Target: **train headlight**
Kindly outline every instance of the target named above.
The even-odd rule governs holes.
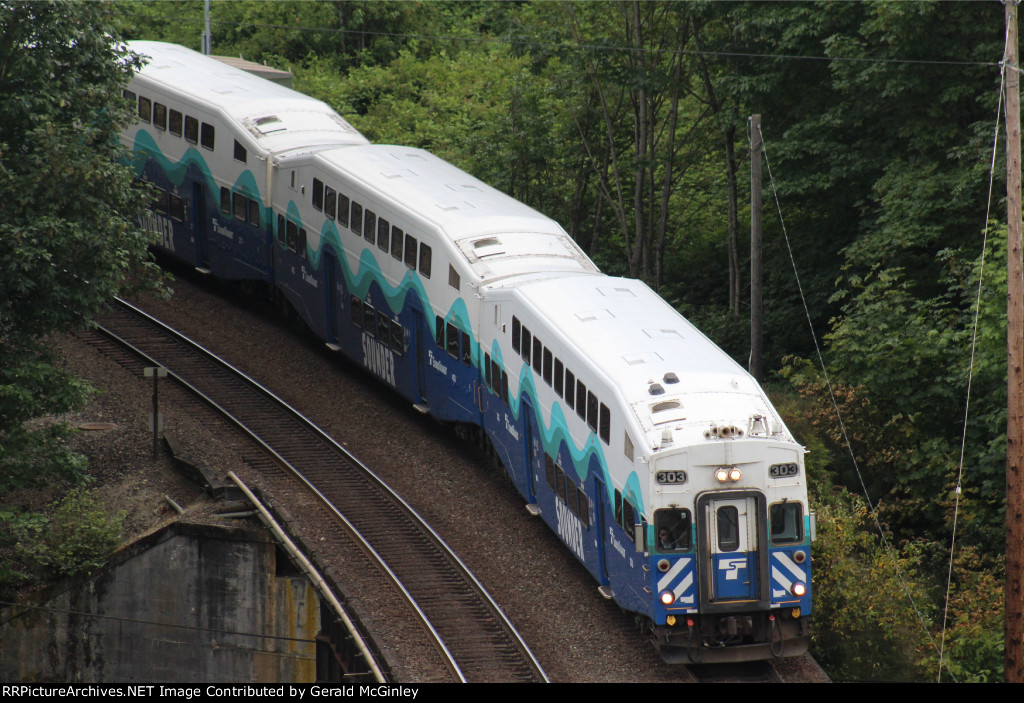
[[[659,599],[661,603],[665,606],[670,606],[675,600],[675,595],[673,591],[669,590],[663,590],[659,595]]]
[[[736,467],[719,467],[715,472],[715,477],[720,483],[731,482],[738,482],[742,477],[742,471]]]
[[[802,597],[807,594],[807,590],[806,585],[798,581],[793,583],[791,590],[792,594],[798,597]]]

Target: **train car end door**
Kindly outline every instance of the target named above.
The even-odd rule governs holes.
[[[719,494],[703,495],[699,501],[699,512],[701,543],[706,571],[704,600],[712,605],[766,600],[767,589],[766,536],[763,525],[764,499],[758,494]]]

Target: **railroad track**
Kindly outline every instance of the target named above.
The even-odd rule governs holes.
[[[270,473],[286,466],[327,505],[347,531],[362,542],[363,549],[377,559],[434,637],[438,649],[448,661],[453,680],[471,682],[547,682],[547,676],[498,605],[446,544],[396,493],[339,444],[259,384],[137,308],[120,300],[112,311],[96,321],[104,333],[156,365],[167,367],[170,376],[201,396],[266,448],[267,456],[254,467]],[[336,540],[340,530],[328,530]]]

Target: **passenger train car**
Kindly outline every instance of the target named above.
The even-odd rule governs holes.
[[[139,41],[130,49],[151,59],[124,94],[138,105],[138,121],[121,135],[139,175],[160,193],[146,226],[162,234],[158,249],[219,279],[257,284],[295,312],[329,347],[355,360],[419,409],[482,443],[497,457],[534,515],[545,521],[596,580],[601,594],[635,614],[667,662],[733,661],[795,655],[806,651],[812,602],[810,546],[815,525],[807,501],[803,453],[755,380],[643,283],[604,275],[557,223],[425,151],[401,146],[373,145],[326,104],[175,45]]]

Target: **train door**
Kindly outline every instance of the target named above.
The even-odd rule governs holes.
[[[193,221],[195,236],[196,258],[196,266],[200,271],[208,273],[210,269],[206,215],[205,192],[205,185],[197,182],[193,184]]]
[[[714,494],[702,496],[698,503],[699,525],[706,573],[704,598],[712,604],[719,603],[761,601],[767,590],[763,585],[767,577],[764,553],[765,536],[762,528],[763,498],[756,494]]]
[[[535,483],[535,471],[540,462],[538,461],[539,453],[539,446],[534,429],[535,423],[535,418],[532,403],[523,395],[520,409],[524,428],[526,457],[525,468],[524,487],[525,495],[529,504],[536,504]]]
[[[324,258],[325,292],[326,336],[328,343],[337,343],[339,332],[339,313],[342,293],[337,259],[329,249],[325,249]]]
[[[414,402],[418,404],[424,403],[426,399],[425,374],[427,360],[424,339],[425,325],[422,311],[414,308],[412,312],[413,316],[412,337],[411,341],[415,348],[415,368],[414,372],[416,377],[414,386],[416,395]]]
[[[605,515],[614,515],[613,511],[606,512],[608,501],[608,495],[603,481],[595,474],[593,482],[595,533],[598,537],[597,542],[599,571],[596,575],[600,583],[599,590],[605,598],[612,596],[609,586],[610,581],[609,577],[605,551],[608,519]]]

